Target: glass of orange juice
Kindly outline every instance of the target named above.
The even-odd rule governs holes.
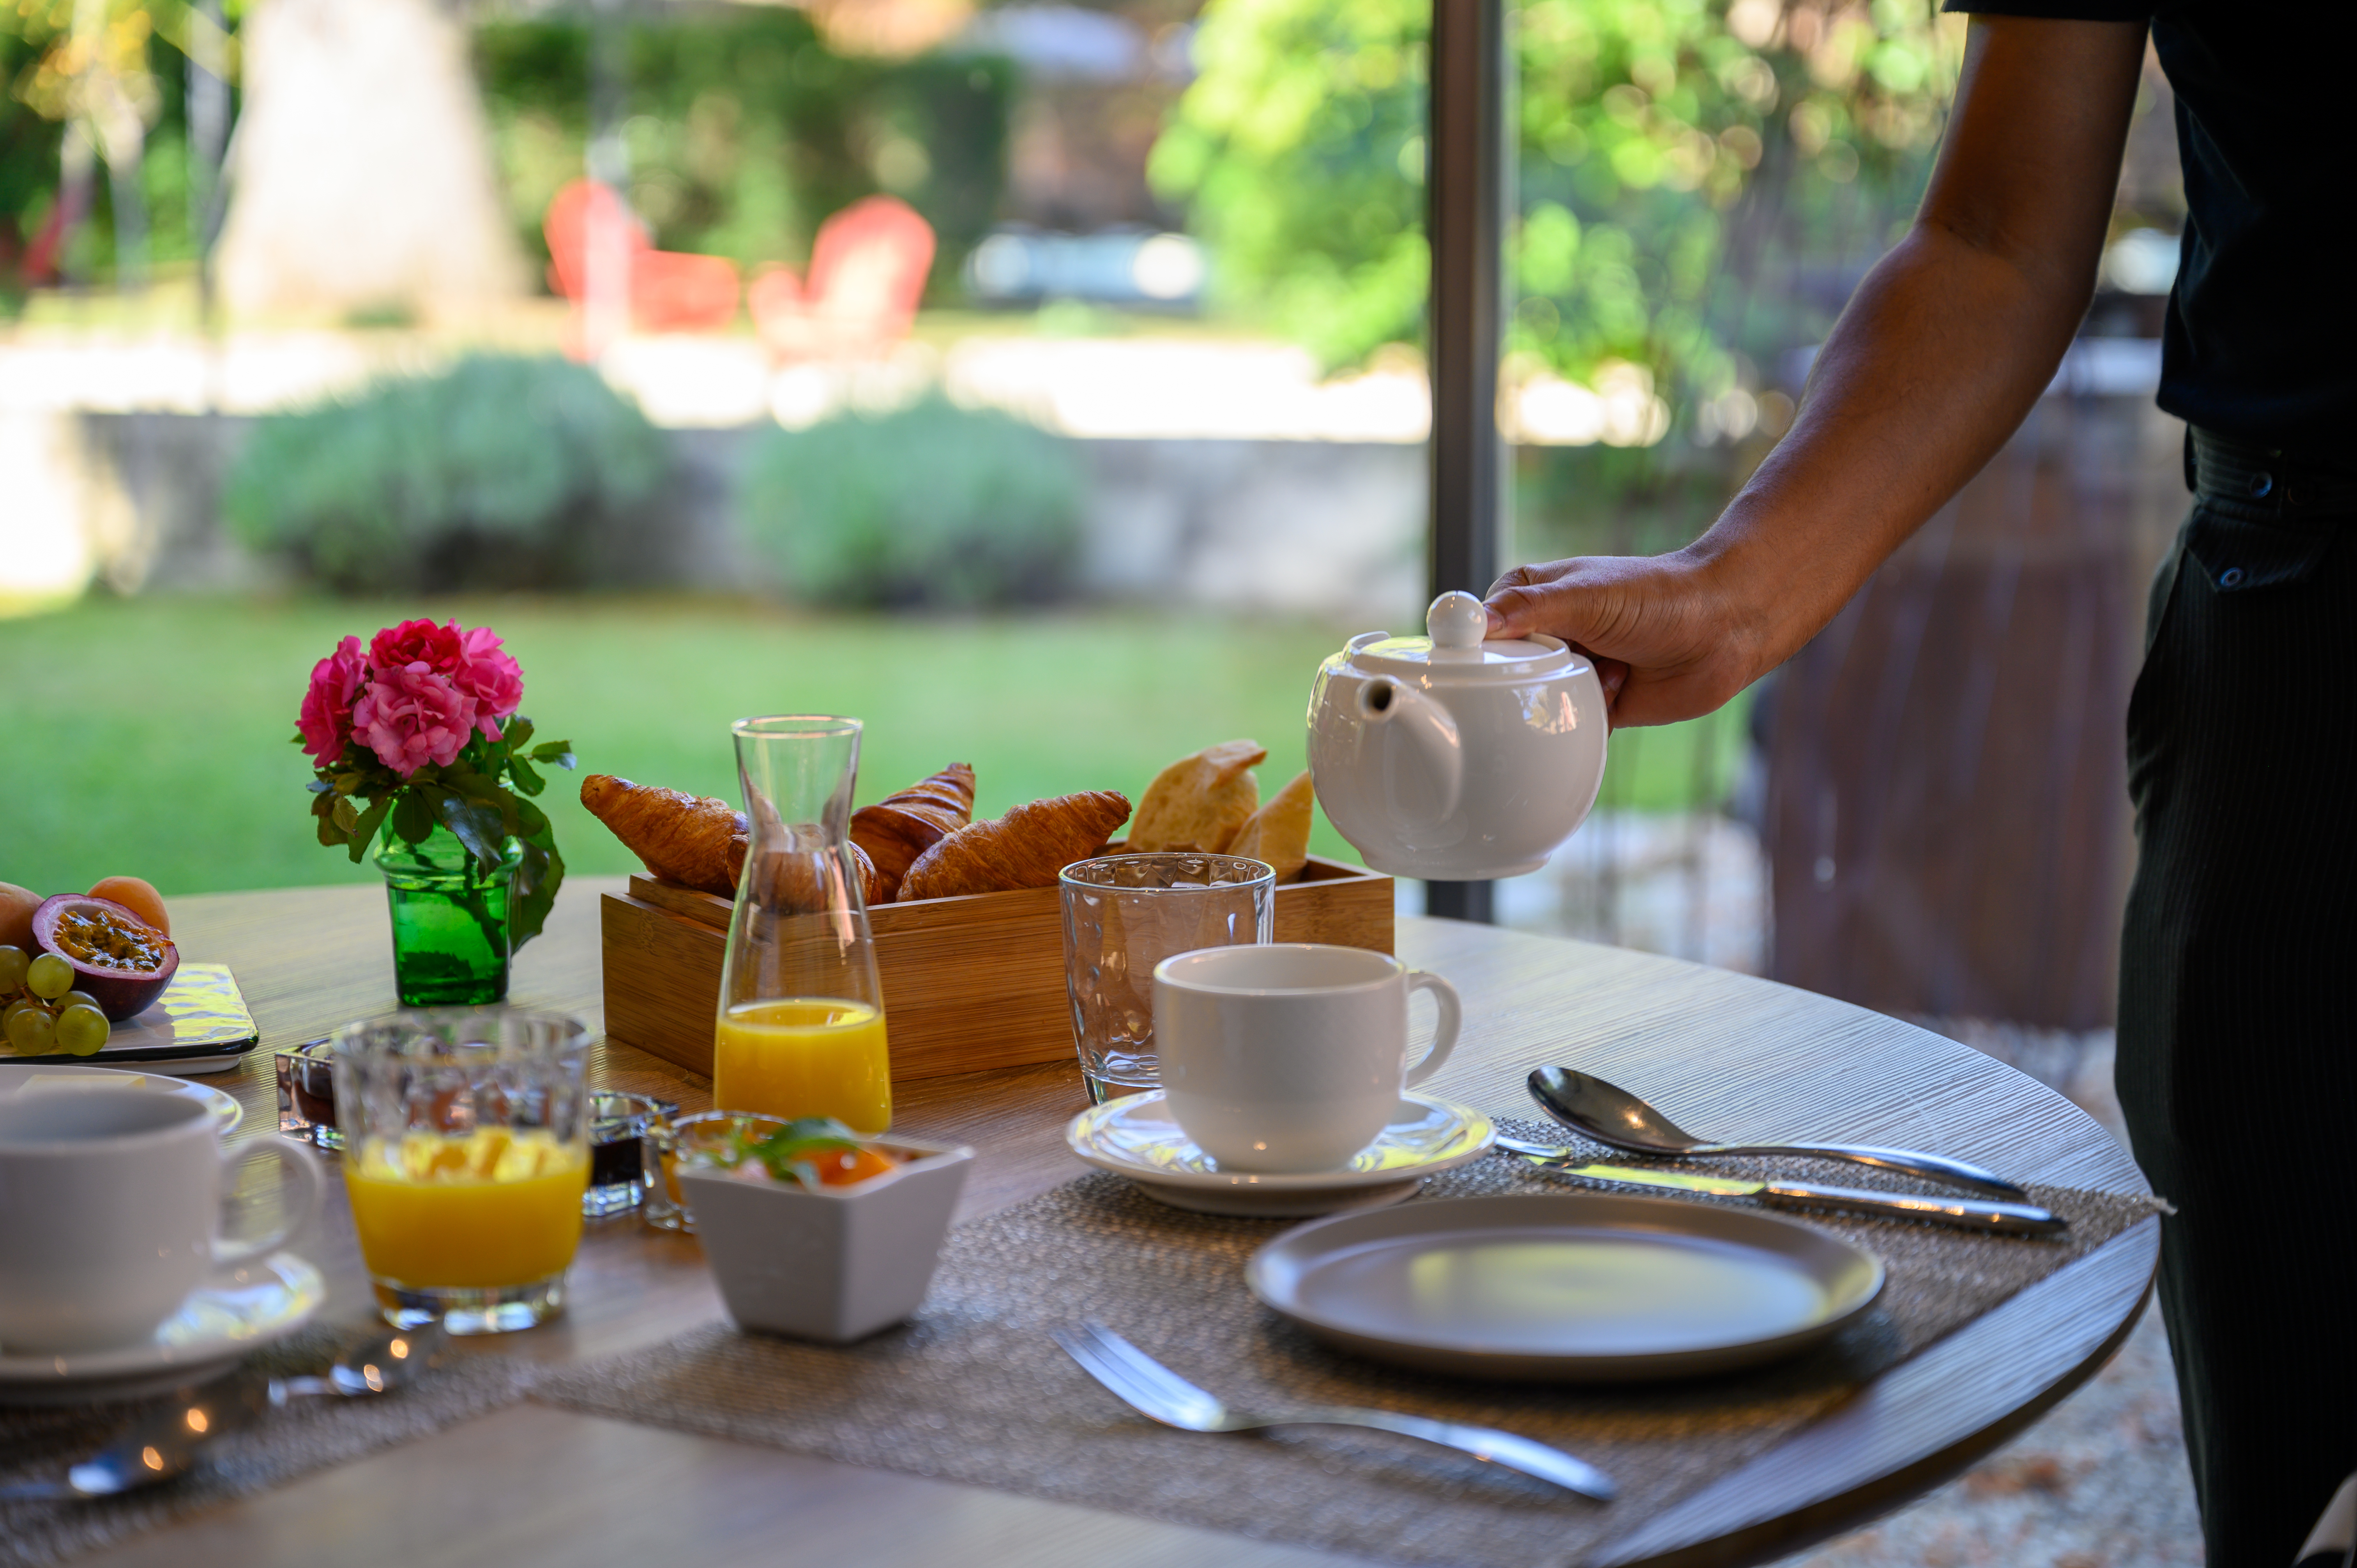
[[[565,1277],[582,1232],[582,1201],[589,1173],[585,1063],[587,1036],[579,1020],[560,1015],[496,1008],[407,1011],[389,1019],[349,1025],[335,1037],[336,1101],[345,1140],[344,1177],[361,1250],[384,1317],[402,1328],[439,1321],[453,1334],[493,1333],[532,1327],[562,1310]]]
[[[741,719],[733,727],[749,837],[730,927],[715,1032],[714,1099],[716,1109],[783,1118],[832,1117],[862,1134],[881,1134],[891,1122],[890,1075],[884,1006],[869,924],[847,831],[862,729],[857,720],[814,714]]]

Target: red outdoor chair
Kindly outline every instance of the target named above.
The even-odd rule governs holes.
[[[874,196],[851,205],[827,219],[816,236],[807,284],[783,266],[765,269],[752,280],[747,298],[759,338],[776,358],[786,360],[874,353],[908,336],[935,254],[935,235],[927,221],[906,203],[888,196]]]
[[[588,251],[592,234],[605,224],[618,225],[622,231],[621,252],[628,258],[628,292],[632,325],[650,332],[726,329],[736,318],[739,287],[738,269],[726,258],[653,250],[642,224],[608,187],[587,179],[567,183],[552,201],[543,226],[551,254],[550,282],[558,293],[579,306],[586,303],[589,285]]]

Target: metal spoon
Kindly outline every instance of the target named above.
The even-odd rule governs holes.
[[[230,1378],[202,1388],[181,1391],[168,1405],[141,1419],[91,1457],[70,1467],[66,1481],[28,1482],[0,1489],[0,1501],[101,1498],[154,1486],[176,1478],[194,1467],[205,1447],[224,1430],[254,1411],[257,1391],[270,1407],[283,1407],[293,1398],[304,1396],[368,1397],[399,1389],[438,1361],[448,1337],[438,1324],[418,1330],[385,1330],[342,1352],[325,1377],[271,1378],[258,1391],[253,1380]]]
[[[1869,1146],[1823,1144],[1737,1144],[1710,1143],[1683,1132],[1647,1101],[1590,1074],[1565,1068],[1543,1067],[1533,1069],[1526,1079],[1530,1094],[1555,1120],[1613,1147],[1654,1155],[1696,1157],[1739,1155],[1799,1155],[1830,1158],[1921,1176],[2009,1198],[2027,1196],[2022,1187],[1981,1167],[1943,1156],[1921,1152]]]
[[[145,1487],[178,1477],[190,1469],[222,1425],[221,1412],[205,1391],[184,1391],[172,1403],[141,1419],[89,1458],[70,1467],[66,1481],[30,1482],[0,1488],[0,1501],[102,1498]]]
[[[385,1330],[341,1353],[325,1377],[302,1376],[271,1380],[267,1391],[272,1406],[284,1406],[291,1398],[304,1396],[362,1397],[392,1391],[414,1380],[420,1372],[437,1364],[447,1345],[447,1335],[438,1323],[416,1330]]]

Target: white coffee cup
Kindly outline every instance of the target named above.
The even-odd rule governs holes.
[[[171,1316],[210,1269],[259,1257],[281,1243],[317,1208],[322,1179],[309,1150],[270,1138],[224,1151],[209,1106],[194,1099],[144,1090],[0,1100],[0,1354],[79,1351],[142,1344]],[[264,1236],[235,1240],[221,1239],[221,1212],[231,1169],[257,1152],[277,1156],[293,1185],[286,1223]]]
[[[1403,1089],[1424,1081],[1448,1059],[1462,1018],[1458,994],[1445,979],[1405,966],[1387,954],[1338,945],[1290,943],[1208,949],[1167,959],[1154,972],[1154,1015],[1163,1087],[1171,1112],[1192,1140],[1228,1171],[1305,1173],[1342,1169],[1395,1113]],[[1413,1069],[1407,1069],[1408,997],[1415,990],[1429,991],[1440,1007],[1433,1047]]]

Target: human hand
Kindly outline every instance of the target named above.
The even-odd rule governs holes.
[[[1583,557],[1513,568],[1500,578],[1488,596],[1490,638],[1511,638],[1535,632],[1558,637],[1595,661],[1614,727],[1661,725],[1699,716],[1721,706],[1763,671],[1753,663],[1761,638],[1706,564],[1679,553],[1656,557]]]

